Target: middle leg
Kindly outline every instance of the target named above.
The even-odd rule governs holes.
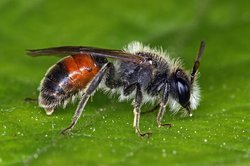
[[[133,127],[135,128],[135,132],[140,136],[144,137],[145,136],[149,136],[153,133],[148,132],[142,133],[139,127],[139,123],[141,110],[142,98],[143,98],[141,88],[142,87],[138,84],[137,83],[136,92],[134,103],[134,111],[133,109],[134,116],[134,120]]]

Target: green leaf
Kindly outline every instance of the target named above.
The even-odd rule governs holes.
[[[35,0],[31,1],[3,0],[0,3],[0,16],[1,20],[0,33],[0,158],[0,165],[165,165],[250,165],[250,124],[249,120],[250,102],[250,61],[249,54],[250,18],[248,1],[213,1],[209,0],[203,1],[192,0],[188,1],[159,1],[128,1],[122,2],[114,1],[55,1]],[[66,109],[58,108],[52,116],[47,116],[43,110],[34,102],[24,102],[25,97],[37,98],[38,94],[37,88],[47,69],[60,59],[53,57],[45,57],[33,58],[24,54],[26,49],[40,48],[65,45],[85,45],[119,49],[131,41],[138,40],[153,46],[161,46],[170,53],[171,57],[180,57],[185,63],[185,68],[191,68],[197,50],[202,39],[206,40],[207,46],[201,63],[199,83],[202,89],[202,100],[198,109],[194,111],[193,117],[184,118],[178,115],[173,115],[167,111],[164,121],[175,125],[171,128],[158,128],[156,124],[156,113],[143,115],[140,122],[142,131],[150,130],[154,134],[149,138],[139,138],[134,132],[132,125],[133,117],[131,102],[118,103],[118,95],[111,98],[101,92],[97,92],[87,106],[84,113],[70,135],[64,136],[59,134],[60,130],[69,124],[77,104],[70,104]],[[142,110],[149,109],[145,105]]]

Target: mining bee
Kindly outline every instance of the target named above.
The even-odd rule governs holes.
[[[192,115],[190,111],[197,108],[200,98],[200,92],[197,84],[196,77],[200,62],[206,43],[202,40],[191,74],[184,70],[180,60],[170,58],[164,51],[155,49],[143,45],[139,42],[131,42],[128,46],[121,50],[111,49],[106,49],[82,46],[68,46],[40,49],[28,50],[28,55],[35,56],[43,56],[62,55],[64,58],[51,67],[45,75],[40,84],[39,90],[40,92],[38,101],[40,107],[45,109],[47,115],[51,115],[56,108],[60,106],[66,106],[68,102],[80,96],[80,100],[70,125],[61,132],[64,133],[69,130],[73,129],[84,109],[87,102],[97,89],[102,89],[110,93],[119,95],[119,101],[133,99],[133,108],[134,118],[133,125],[136,133],[140,136],[149,136],[151,132],[142,132],[139,127],[139,123],[141,111],[141,106],[145,103],[152,102],[157,104],[155,108],[159,108],[157,119],[158,126],[171,126],[171,124],[163,124],[161,122],[168,104],[171,111],[176,112],[183,108],[187,114]]]

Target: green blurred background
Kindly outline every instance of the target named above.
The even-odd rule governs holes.
[[[250,59],[249,55],[250,19],[249,1],[237,0],[223,0],[219,1],[211,0],[204,0],[176,1],[172,0],[136,1],[131,0],[123,1],[69,1],[63,0],[59,1],[39,0],[26,1],[16,0],[0,0],[0,7],[0,151],[0,165],[140,165],[250,165],[250,124],[249,120],[250,102]],[[153,136],[147,139],[137,138],[132,127],[133,116],[131,103],[118,103],[116,97],[110,98],[98,91],[86,107],[86,113],[79,121],[70,136],[63,136],[59,134],[60,129],[68,125],[77,104],[71,104],[65,109],[59,109],[49,118],[42,109],[37,107],[36,103],[24,103],[24,98],[29,97],[36,98],[38,94],[37,89],[40,81],[49,67],[59,60],[55,57],[46,57],[32,58],[25,55],[25,49],[67,45],[86,45],[99,47],[119,49],[135,39],[151,46],[160,46],[169,52],[172,57],[180,57],[185,63],[185,67],[190,69],[193,63],[194,57],[202,39],[206,40],[207,45],[200,69],[200,77],[199,81],[202,88],[202,99],[200,107],[194,112],[194,116],[190,118],[183,118],[178,115],[174,116],[167,112],[164,121],[175,124],[171,129],[157,128],[155,119],[156,113],[143,115],[141,119],[141,130],[152,130]]]

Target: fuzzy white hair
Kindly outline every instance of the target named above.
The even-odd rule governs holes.
[[[151,48],[148,46],[143,45],[142,43],[137,41],[132,41],[134,42],[129,43],[127,47],[124,48],[124,51],[128,52],[132,54],[135,54],[139,52],[148,52],[158,56],[159,57],[164,59],[170,66],[170,72],[173,72],[177,70],[177,68],[182,68],[182,62],[179,58],[173,59],[175,58],[171,59],[169,56],[162,48],[157,49],[155,48]],[[196,80],[194,80],[194,81],[191,88],[190,101],[190,107],[193,111],[194,110],[198,107],[200,100],[200,89]],[[168,101],[170,109],[171,112],[176,113],[182,108],[178,101],[170,95]],[[146,102],[151,101],[147,98],[148,99],[143,102]],[[123,99],[123,97],[120,97],[120,99]]]

